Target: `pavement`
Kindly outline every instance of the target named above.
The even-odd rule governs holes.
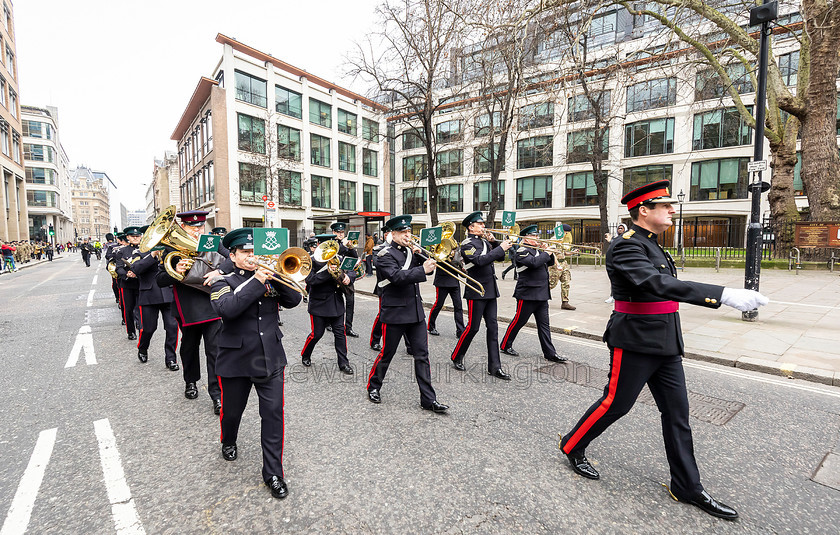
[[[723,306],[717,310],[682,303],[680,310],[687,358],[840,387],[840,275],[826,271],[762,270],[760,278],[760,291],[770,299],[770,303],[760,309],[757,322],[744,322],[738,310]],[[601,339],[613,306],[605,302],[609,295],[609,281],[604,266],[572,265],[570,303],[578,308],[574,311],[561,310],[558,287],[550,304],[551,329],[554,333],[597,340]],[[744,269],[687,268],[678,275],[679,279],[743,288]],[[496,272],[501,296],[498,306],[500,323],[509,323],[515,314],[516,301],[512,296],[515,285],[511,270],[503,281],[500,272],[510,264],[496,263]],[[435,290],[430,277],[428,282],[421,285],[421,294],[427,309],[435,302]],[[375,277],[367,277],[355,283],[357,292],[371,294],[375,283]],[[507,326],[501,324],[499,338],[501,339]],[[448,303],[444,310],[452,310]]]

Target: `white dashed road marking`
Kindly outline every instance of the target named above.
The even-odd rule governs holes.
[[[40,433],[28,465],[21,480],[0,533],[0,535],[11,535],[22,534],[26,532],[36,498],[54,447],[58,428],[53,428]]]
[[[109,501],[112,507],[112,514],[117,534],[145,534],[145,531],[137,515],[136,508],[127,483],[125,477],[114,435],[108,419],[102,419],[94,422],[94,426],[99,446],[102,467]]]

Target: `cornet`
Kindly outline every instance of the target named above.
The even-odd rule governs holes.
[[[273,274],[270,278],[300,293],[305,297],[308,295],[302,283],[311,271],[312,263],[311,259],[304,249],[295,247],[287,249],[275,259],[274,256],[254,256],[254,265],[272,272]]]

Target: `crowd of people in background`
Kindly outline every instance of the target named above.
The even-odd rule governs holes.
[[[44,260],[53,261],[56,254],[60,255],[64,253],[81,251],[83,258],[87,255],[89,265],[90,254],[95,254],[98,260],[102,256],[102,245],[99,240],[95,240],[91,237],[87,237],[76,243],[70,242],[53,244],[52,241],[39,240],[30,240],[0,241],[0,253],[2,253],[2,265],[0,265],[0,273],[11,273],[19,270],[21,266],[30,262]]]

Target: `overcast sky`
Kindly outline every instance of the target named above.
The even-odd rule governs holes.
[[[216,33],[222,33],[316,75],[364,94],[366,88],[342,79],[342,59],[354,41],[360,41],[375,22],[374,9],[382,0],[329,0],[289,1],[149,0],[142,2],[87,0],[16,0],[14,4],[20,104],[58,107],[60,140],[72,164],[105,171],[118,186],[121,201],[129,210],[145,208],[145,192],[152,175],[154,159],[175,148],[175,142],[169,139],[201,75],[210,76],[221,55],[223,46],[215,42]]]

